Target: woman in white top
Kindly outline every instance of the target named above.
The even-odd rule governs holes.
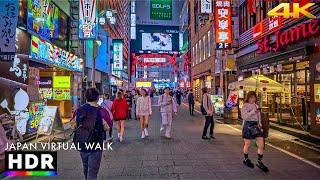
[[[152,110],[151,101],[150,97],[147,95],[147,91],[145,89],[141,89],[140,92],[141,96],[137,99],[136,110],[136,115],[139,117],[140,121],[141,129],[142,133],[141,137],[142,139],[146,137],[147,136],[149,136],[147,128],[148,126],[149,118],[152,114]]]

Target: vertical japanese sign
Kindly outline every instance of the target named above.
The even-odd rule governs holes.
[[[212,1],[214,0],[201,0],[201,11],[199,11],[203,14],[208,14],[212,13]]]
[[[150,0],[150,19],[157,20],[172,20],[172,0]]]
[[[231,48],[232,38],[232,21],[231,16],[232,18],[231,0],[219,0],[215,1],[215,21],[216,41],[216,49],[229,49]]]
[[[15,49],[15,37],[16,29],[18,18],[18,0],[1,0],[0,7],[0,56],[0,60],[3,61],[11,61],[14,59]]]
[[[123,41],[121,40],[114,40],[113,43],[113,57],[112,74],[114,74],[115,75],[117,71],[122,71],[123,69]]]
[[[95,0],[80,0],[79,3],[79,38],[82,39],[92,39],[96,37],[97,33],[97,4],[96,6],[97,1]]]

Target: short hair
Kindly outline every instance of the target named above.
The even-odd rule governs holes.
[[[88,102],[94,102],[98,100],[100,92],[99,94],[99,91],[95,88],[88,88],[85,93],[85,97]]]
[[[104,95],[108,100],[110,98],[110,94],[109,93],[105,93]]]
[[[118,91],[117,93],[117,97],[118,99],[123,98],[123,91]]]
[[[171,90],[170,87],[165,87],[164,90],[169,89],[167,90]]]
[[[255,97],[257,101],[257,95],[255,91],[249,91],[247,94],[246,99],[245,97],[245,102],[248,103],[250,98],[253,97]]]
[[[208,92],[208,88],[207,87],[203,87],[202,90],[203,93],[207,93]]]

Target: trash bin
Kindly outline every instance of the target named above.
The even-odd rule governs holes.
[[[266,138],[268,137],[269,131],[269,125],[270,127],[269,120],[269,116],[267,112],[261,112],[261,120],[263,132],[263,137]]]

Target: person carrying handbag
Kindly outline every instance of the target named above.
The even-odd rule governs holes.
[[[248,156],[248,152],[251,144],[251,140],[254,139],[256,140],[258,146],[258,150],[257,155],[258,156],[256,166],[265,172],[269,171],[267,167],[262,163],[263,155],[264,141],[261,120],[261,114],[260,109],[256,103],[257,101],[257,96],[255,92],[254,91],[250,91],[247,95],[245,101],[245,102],[241,110],[241,114],[243,121],[242,138],[243,136],[244,141],[244,145],[243,149],[244,157],[243,164],[251,168],[254,168],[254,165],[250,160]]]
[[[215,137],[213,135],[214,125],[214,121],[213,117],[214,111],[213,103],[212,103],[210,95],[208,92],[208,91],[207,87],[203,87],[205,88],[202,88],[203,96],[202,95],[201,111],[204,116],[205,114],[205,123],[202,136],[202,139],[207,140],[211,139],[215,139]],[[210,133],[210,137],[211,138],[207,137],[207,131],[209,127],[210,125],[210,130],[209,135]]]

